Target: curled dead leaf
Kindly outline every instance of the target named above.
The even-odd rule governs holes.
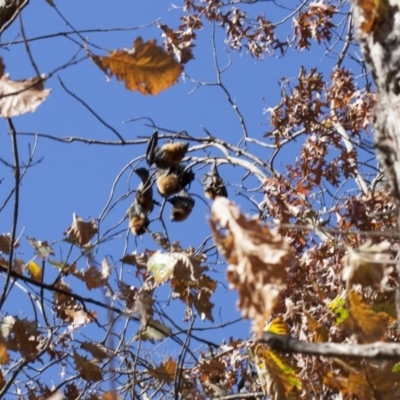
[[[0,235],[0,252],[2,252],[5,254],[9,254],[9,253],[11,249],[11,235],[9,234],[4,234]],[[19,246],[20,245],[16,242],[15,241],[14,248],[15,248]]]
[[[23,80],[13,81],[9,79],[9,74],[4,74],[5,67],[2,60],[0,58],[0,116],[7,118],[18,116],[30,112],[34,112],[39,105],[47,98],[51,90],[49,89],[44,89],[44,76]]]
[[[390,254],[384,252],[390,248],[390,242],[382,242],[373,246],[369,240],[357,249],[348,248],[348,253],[341,259],[344,266],[342,277],[348,289],[355,284],[360,284],[364,287],[369,286],[375,289],[379,289],[383,291],[389,278],[389,274],[392,272],[393,268],[386,263],[390,261]]]
[[[71,226],[67,230],[65,233],[74,243],[81,247],[85,247],[90,245],[90,242],[93,237],[98,231],[96,223],[94,220],[87,222],[80,218],[74,213],[73,216],[73,222]]]
[[[96,364],[99,362],[95,359],[89,360],[84,357],[80,356],[78,353],[74,352],[73,356],[75,363],[76,368],[79,372],[84,380],[91,382],[97,382],[103,379],[102,373],[100,367]]]
[[[237,289],[239,293],[238,306],[241,310],[244,317],[253,319],[253,329],[256,334],[261,333],[276,304],[280,292],[286,288],[287,268],[292,262],[292,251],[288,243],[279,235],[271,231],[254,219],[248,219],[240,213],[239,208],[227,199],[219,196],[214,202],[212,208],[212,216],[210,223],[217,246],[228,262],[227,276],[231,287]]]

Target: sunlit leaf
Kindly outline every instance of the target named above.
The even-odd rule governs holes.
[[[352,333],[357,335],[357,337],[361,343],[371,343],[376,341],[383,340],[386,331],[390,316],[382,312],[376,313],[362,300],[362,296],[353,291],[348,294],[349,314],[348,318],[345,319],[340,326],[348,330]]]
[[[93,237],[98,231],[96,223],[94,220],[87,222],[80,218],[74,213],[73,216],[73,222],[71,226],[67,230],[65,233],[71,241],[81,247],[86,247],[90,245],[90,242]]]
[[[279,316],[271,321],[265,328],[264,331],[274,333],[280,335],[288,335],[290,334],[290,330],[288,326],[281,316]]]
[[[336,316],[336,324],[338,325],[344,321],[349,315],[348,309],[347,309],[345,300],[340,296],[337,296],[336,298],[331,301],[328,305],[328,307]]]
[[[161,284],[170,279],[174,271],[175,266],[177,265],[178,261],[175,257],[168,253],[164,253],[157,251],[151,256],[147,262],[147,270],[152,273],[154,279],[157,284]]]
[[[48,243],[47,241],[40,241],[30,237],[27,238],[29,242],[35,250],[38,257],[42,258],[46,258],[50,255],[54,255],[53,249],[51,247]]]
[[[42,270],[39,265],[35,262],[34,261],[30,261],[27,265],[26,268],[28,272],[32,279],[38,282],[40,282],[42,279]]]
[[[255,353],[253,356],[257,372],[264,389],[265,393],[269,395],[271,399],[278,400],[291,399],[296,390],[301,389],[301,382],[296,375],[296,371],[279,356],[275,353],[263,346],[259,346],[255,349]]]
[[[384,14],[390,9],[389,4],[387,0],[357,0],[357,5],[361,8],[363,13],[361,22],[360,27],[362,31],[368,34],[373,30],[374,26],[379,18],[380,20],[384,20]]]
[[[0,71],[2,71],[0,78],[0,116],[7,118],[15,117],[30,112],[34,112],[39,105],[46,99],[50,92],[50,89],[43,89],[44,76],[37,78],[37,77],[26,80],[13,81],[9,79],[9,74],[3,74],[4,70],[4,65],[2,59],[0,59],[1,66]]]
[[[148,370],[149,374],[161,381],[166,383],[169,384],[173,382],[175,378],[176,369],[178,364],[174,361],[173,361],[171,357],[169,357],[167,361],[164,363],[160,364],[157,368]]]
[[[163,48],[157,46],[155,41],[143,42],[142,38],[138,37],[135,41],[132,49],[115,50],[108,57],[89,54],[94,63],[108,75],[115,75],[119,81],[124,81],[126,88],[133,91],[137,90],[143,94],[151,94],[156,95],[161,91],[170,87],[177,81],[182,71],[182,66],[174,60],[173,56],[165,52]]]

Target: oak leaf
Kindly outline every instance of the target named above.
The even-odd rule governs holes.
[[[385,287],[393,268],[388,266],[387,263],[390,259],[390,254],[384,252],[390,248],[390,243],[385,241],[373,246],[369,240],[355,250],[349,247],[348,252],[342,259],[344,266],[342,277],[348,288],[355,284],[361,284],[363,287],[370,286],[375,289],[380,289],[382,292]]]
[[[353,291],[348,294],[348,299],[349,317],[342,322],[340,326],[345,329],[356,335],[360,343],[371,343],[382,340],[384,339],[387,327],[389,322],[392,318],[384,312],[375,313],[363,300],[360,294]]]
[[[161,284],[165,282],[173,276],[175,266],[178,264],[178,259],[173,254],[167,253],[163,253],[160,251],[156,251],[149,259],[147,262],[147,270],[152,273],[154,279],[157,284]]]
[[[117,80],[125,82],[126,88],[133,91],[137,90],[143,94],[150,94],[155,95],[173,85],[179,77],[183,68],[170,54],[166,53],[162,47],[157,46],[154,40],[143,43],[142,37],[138,37],[134,42],[132,49],[123,49],[113,51],[110,56],[97,56],[89,53],[89,56],[96,65],[108,75],[115,75]]]
[[[264,393],[270,396],[271,400],[292,399],[297,390],[301,389],[301,382],[296,375],[296,371],[290,366],[284,358],[263,346],[258,346],[255,348],[254,355],[251,351],[250,354],[253,359]]]
[[[230,287],[238,290],[239,294],[238,306],[241,310],[244,317],[253,319],[253,329],[257,335],[261,333],[277,302],[279,293],[286,288],[287,269],[292,263],[292,251],[288,243],[279,235],[271,231],[254,219],[249,220],[239,212],[239,208],[225,198],[219,196],[212,205],[212,216],[210,223],[217,246],[228,262],[227,274]]]
[[[25,80],[13,81],[9,79],[9,74],[4,74],[5,67],[1,58],[0,59],[0,117],[9,118],[21,115],[27,112],[34,112],[39,105],[46,99],[50,92],[50,89],[43,89],[44,76]]]
[[[2,252],[8,255],[11,249],[11,235],[9,234],[4,234],[0,235],[0,252]],[[14,247],[18,247],[19,246],[17,242],[15,242]]]
[[[76,367],[80,374],[81,374],[82,378],[89,382],[94,382],[101,381],[103,378],[101,370],[97,363],[96,359],[88,360],[84,357],[81,356],[77,353],[75,351],[73,355]]]
[[[152,370],[149,370],[149,374],[156,378],[162,382],[169,384],[173,382],[175,378],[175,373],[177,366],[177,362],[173,361],[171,357],[169,357],[167,361],[156,368]]]
[[[94,358],[98,360],[103,360],[107,358],[109,358],[113,355],[113,351],[112,350],[107,348],[103,345],[101,343],[97,343],[87,342],[88,341],[81,343],[81,348],[91,353]]]
[[[73,216],[73,222],[71,226],[67,229],[65,233],[69,238],[71,240],[76,244],[81,247],[86,247],[90,245],[90,242],[93,237],[98,231],[96,224],[94,220],[87,222],[80,218],[74,213]]]

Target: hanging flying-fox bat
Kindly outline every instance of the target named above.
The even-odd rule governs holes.
[[[202,178],[202,182],[204,191],[206,197],[214,200],[217,196],[228,197],[227,189],[223,181],[218,172],[217,168],[217,164],[216,160],[215,160],[209,172]]]
[[[161,196],[168,197],[181,191],[186,186],[190,184],[194,179],[194,172],[190,169],[186,171],[184,166],[181,165],[177,168],[170,168],[166,170],[159,170],[156,182],[158,190]]]
[[[149,221],[141,205],[138,203],[136,197],[129,209],[128,213],[129,223],[129,227],[134,235],[141,235],[145,233],[147,228],[149,224]]]
[[[137,188],[135,196],[136,201],[142,208],[145,214],[148,215],[152,211],[154,206],[153,203],[153,192],[151,183],[150,179],[150,175],[148,170],[144,168],[138,168],[133,171],[140,177],[142,181]]]
[[[178,195],[171,198],[166,201],[170,202],[173,206],[170,212],[170,217],[171,221],[175,221],[178,222],[186,220],[193,208],[195,204],[195,200],[191,197],[187,191],[183,189],[179,193]]]
[[[164,144],[160,149],[158,146],[158,131],[155,131],[149,141],[148,146],[146,152],[146,159],[149,166],[155,164],[157,168],[162,169],[167,169],[171,167],[178,167],[187,152],[189,147],[189,143],[179,142],[171,142]]]

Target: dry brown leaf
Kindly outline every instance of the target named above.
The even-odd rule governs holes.
[[[79,279],[83,281],[86,285],[89,290],[97,288],[104,287],[110,275],[111,268],[106,257],[102,261],[101,269],[97,269],[97,267],[93,266],[89,267],[86,271],[76,271],[78,272],[72,271],[71,273]]]
[[[304,315],[307,321],[309,330],[312,334],[313,335],[312,340],[314,342],[327,342],[329,338],[329,331],[322,325],[316,320],[312,317],[312,315],[305,310],[303,310]]]
[[[213,322],[212,310],[214,306],[210,299],[216,287],[216,282],[203,273],[209,269],[201,264],[206,258],[203,254],[195,255],[193,249],[189,249],[184,251],[171,253],[168,255],[176,261],[173,267],[173,275],[171,278],[171,286],[173,289],[172,297],[181,299],[187,306],[185,320],[188,320],[192,314],[192,305],[195,307],[202,320],[207,319]]]
[[[134,286],[130,286],[124,282],[120,282],[119,291],[119,297],[123,299],[125,303],[128,310],[133,310],[135,305],[135,302],[138,291]]]
[[[113,392],[107,391],[109,392],[105,392],[102,396],[102,400],[122,400],[122,398],[120,396]]]
[[[133,91],[136,90],[143,94],[150,94],[155,95],[173,85],[179,77],[183,68],[170,54],[166,53],[162,47],[157,46],[154,40],[143,43],[142,37],[138,37],[135,41],[132,49],[115,50],[110,56],[105,57],[88,54],[94,63],[108,75],[115,75],[119,81],[124,81],[126,88]]]
[[[103,345],[99,343],[85,342],[81,343],[81,348],[91,353],[93,357],[99,360],[103,360],[112,356],[113,355],[113,351],[107,348]]]
[[[64,389],[65,400],[76,400],[79,396],[81,393],[80,391],[74,383],[69,383],[71,384],[67,384],[65,390]]]
[[[8,350],[7,344],[2,335],[0,333],[0,363],[1,365],[5,365],[9,364],[10,358],[10,356],[7,350]]]
[[[75,351],[73,355],[76,367],[80,374],[81,374],[82,378],[89,382],[94,382],[101,381],[103,378],[101,370],[97,364],[96,360],[88,360],[84,357],[81,356],[77,353]]]
[[[355,284],[361,284],[363,287],[370,286],[375,289],[379,289],[383,291],[385,287],[393,268],[386,263],[390,260],[390,254],[382,253],[390,248],[390,242],[383,242],[379,244],[373,245],[368,241],[355,250],[349,247],[348,252],[342,259],[344,266],[342,276],[345,281],[348,289]]]
[[[90,242],[93,237],[98,231],[96,224],[94,220],[87,222],[80,218],[74,213],[73,216],[73,222],[71,226],[67,230],[65,233],[74,243],[81,247],[85,247],[90,245]]]
[[[348,300],[349,316],[340,325],[342,328],[347,329],[352,333],[356,335],[360,343],[371,343],[382,340],[384,339],[388,324],[391,318],[390,316],[382,312],[375,313],[367,304],[362,301],[362,296],[353,291],[348,294]]]
[[[276,304],[280,292],[286,287],[287,269],[292,262],[292,252],[290,246],[282,237],[263,226],[256,220],[249,220],[240,214],[239,208],[225,198],[219,196],[212,205],[212,216],[210,223],[217,246],[228,262],[227,276],[231,287],[237,289],[239,293],[238,306],[241,310],[244,317],[253,319],[253,330],[257,335],[261,333]],[[226,230],[225,235],[221,230]]]
[[[26,80],[13,81],[9,79],[9,74],[4,74],[5,67],[1,59],[0,68],[0,117],[9,118],[21,115],[27,112],[34,112],[39,105],[47,98],[51,90],[43,88],[44,77],[39,78],[37,77]]]
[[[152,370],[149,370],[149,374],[156,378],[162,382],[169,384],[174,381],[175,375],[175,371],[177,367],[177,365],[175,361],[174,362],[170,356],[167,361],[163,363],[158,367]]]
[[[2,252],[8,255],[11,249],[11,235],[9,234],[4,234],[0,235],[0,252]],[[15,243],[14,247],[18,247],[19,246],[18,243]]]
[[[53,307],[56,312],[57,317],[67,322],[71,323],[73,327],[91,322],[93,319],[93,315],[84,311],[80,305],[76,301],[73,297],[71,297],[66,294],[58,292],[54,292],[54,305]],[[56,285],[57,288],[61,289],[66,292],[70,292],[71,291],[66,283],[62,282],[58,282]]]
[[[15,351],[19,351],[24,358],[31,361],[35,360],[40,349],[40,339],[41,335],[38,330],[36,322],[34,321],[15,319],[15,322],[12,326],[10,332],[10,336],[7,341],[7,349]]]
[[[360,29],[364,32],[368,34],[375,29],[377,23],[384,21],[386,13],[390,10],[389,2],[386,0],[357,0],[357,4],[362,11],[362,20],[360,24]]]

